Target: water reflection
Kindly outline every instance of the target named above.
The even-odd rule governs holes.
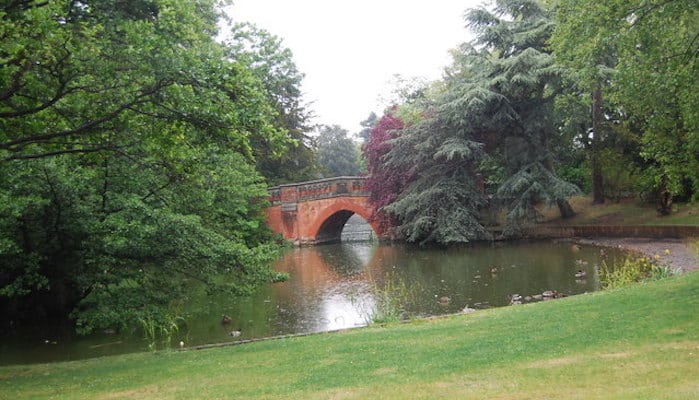
[[[203,292],[191,299],[187,306],[187,326],[181,330],[175,342],[184,341],[188,346],[294,333],[323,331],[349,328],[366,324],[377,301],[377,291],[399,281],[411,290],[410,301],[402,306],[413,315],[432,315],[459,312],[465,307],[482,308],[508,305],[515,294],[522,296],[522,301],[532,301],[546,291],[574,294],[597,290],[599,286],[598,267],[604,258],[620,257],[619,253],[590,246],[574,247],[569,243],[542,242],[481,244],[445,249],[427,249],[363,242],[288,249],[275,264],[276,270],[289,273],[290,280],[262,288],[252,296],[242,299],[221,296],[207,297]],[[62,337],[57,345],[45,346],[37,340],[27,344],[20,336],[4,341],[2,363],[73,359],[143,350],[147,347],[142,339],[125,333],[121,335],[96,335],[86,338]],[[231,324],[221,324],[222,313],[232,317]],[[586,279],[577,279],[574,274],[581,269],[587,273]],[[241,330],[241,337],[229,337],[231,330]]]
[[[366,317],[360,312],[371,301],[367,283],[366,269],[377,246],[362,244],[350,245],[332,245],[309,248],[298,248],[288,251],[276,264],[276,270],[289,273],[291,280],[276,285],[277,300],[279,305],[278,326],[275,334],[298,332],[310,332],[340,329],[366,324]]]

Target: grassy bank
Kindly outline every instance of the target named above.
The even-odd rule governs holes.
[[[334,333],[262,342],[218,349],[150,354],[136,354],[65,363],[0,367],[0,399],[76,399],[207,398],[284,399],[424,398],[575,399],[682,399],[699,398],[699,286],[699,273],[692,273],[657,282],[530,305],[480,311],[470,314]]]
[[[672,214],[664,216],[660,215],[653,204],[642,203],[637,199],[624,199],[618,202],[608,201],[599,205],[593,205],[591,196],[578,196],[570,199],[570,203],[577,214],[571,219],[561,220],[557,207],[544,207],[540,210],[544,216],[545,222],[558,225],[653,225],[657,226],[672,225],[699,225],[699,204],[683,203],[677,203],[672,206]]]

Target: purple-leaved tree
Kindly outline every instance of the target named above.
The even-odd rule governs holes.
[[[400,130],[404,128],[404,123],[392,113],[386,113],[377,123],[371,131],[369,139],[363,147],[364,156],[367,162],[367,172],[366,187],[370,194],[369,201],[376,208],[370,219],[378,222],[382,229],[386,230],[395,225],[391,215],[384,212],[383,208],[396,200],[403,189],[411,179],[412,172],[404,169],[389,165],[385,161],[385,156],[391,149],[391,140],[399,136]]]

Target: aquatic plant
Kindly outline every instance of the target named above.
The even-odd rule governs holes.
[[[412,304],[416,303],[421,286],[418,284],[408,283],[405,278],[394,273],[388,273],[380,283],[370,275],[369,280],[369,290],[372,295],[373,301],[370,305],[364,304],[358,304],[361,313],[367,323],[385,323],[396,322],[408,319],[411,317],[410,309]]]
[[[659,264],[660,256],[652,257],[639,257],[629,256],[620,261],[613,262],[611,266],[605,261],[603,261],[600,270],[600,280],[603,289],[612,289],[621,287],[638,282],[657,280],[669,277],[678,272],[664,265]]]
[[[184,322],[183,317],[176,317],[168,316],[164,322],[151,316],[147,316],[138,319],[143,330],[144,338],[148,344],[148,350],[154,352],[158,350],[158,341],[164,350],[165,349],[171,348],[172,340],[175,335],[179,330],[180,323]]]

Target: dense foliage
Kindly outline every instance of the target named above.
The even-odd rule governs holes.
[[[533,1],[498,1],[492,11],[480,8],[466,14],[467,23],[477,34],[476,39],[454,52],[454,61],[441,85],[423,93],[427,98],[421,102],[411,102],[410,108],[420,107],[417,120],[405,127],[391,144],[385,160],[376,160],[398,171],[408,171],[415,178],[400,191],[397,199],[379,204],[398,221],[397,234],[409,241],[449,243],[488,238],[481,212],[489,206],[501,205],[506,212],[506,234],[517,234],[528,224],[536,221],[538,214],[535,206],[544,201],[559,205],[566,216],[571,214],[565,198],[577,192],[575,187],[556,177],[554,169],[558,139],[553,101],[557,88],[557,70],[553,66],[553,58],[544,50],[552,28],[549,15]]]
[[[284,128],[292,141],[291,145],[283,149],[276,147],[274,142],[262,136],[253,137],[252,141],[255,151],[257,168],[271,184],[278,184],[305,181],[317,178],[318,172],[314,140],[306,133],[312,129],[309,125],[311,114],[302,101],[301,85],[303,76],[294,63],[291,50],[283,46],[281,39],[248,23],[237,23],[231,27],[231,38],[226,42],[228,55],[231,59],[246,65],[263,84],[267,98],[276,110],[275,125]]]
[[[605,132],[598,128],[600,140],[621,133],[631,140],[616,140],[603,147],[612,149],[611,153],[621,154],[620,161],[627,166],[631,164],[638,172],[635,189],[658,202],[661,213],[670,213],[672,197],[690,199],[699,193],[699,77],[699,12],[693,0],[615,0],[606,2],[561,0],[557,6],[556,29],[551,42],[558,60],[569,69],[572,78],[582,90],[593,94],[586,103],[592,103],[593,116],[604,113],[606,120],[615,120],[615,126]],[[588,125],[599,124],[594,118]]]
[[[370,219],[377,222],[381,226],[383,231],[386,231],[396,223],[389,215],[383,211],[384,207],[389,205],[395,201],[412,177],[407,169],[397,169],[383,161],[391,148],[391,140],[396,138],[404,125],[401,120],[389,113],[381,117],[371,130],[367,141],[362,148],[367,167],[366,187],[369,192],[369,200],[374,206],[374,211]]]
[[[485,225],[502,221],[505,235],[524,235],[527,228],[540,219],[540,205],[557,206],[563,219],[575,215],[566,198],[579,193],[578,187],[591,190],[595,204],[610,198],[617,200],[636,192],[643,200],[658,200],[660,213],[669,213],[673,197],[689,199],[698,194],[699,170],[697,72],[699,26],[696,7],[683,0],[659,1],[623,0],[604,2],[561,0],[548,7],[536,0],[496,0],[490,5],[467,11],[464,19],[476,38],[453,51],[454,60],[441,80],[383,116],[402,115],[405,126],[392,130],[389,138],[380,130],[374,130],[366,148],[372,201],[392,220],[397,235],[412,242],[445,244],[489,237]]]
[[[126,328],[144,321],[162,320],[177,314],[189,288],[202,283],[211,291],[247,293],[258,284],[280,279],[268,266],[275,255],[261,213],[267,185],[253,166],[260,149],[280,155],[289,142],[285,125],[278,123],[280,103],[270,101],[271,84],[260,79],[261,73],[251,67],[249,56],[215,42],[217,14],[214,0],[49,1],[23,0],[3,3],[0,9],[0,241],[0,309],[7,324],[40,318],[60,318],[70,313],[81,333],[104,328]]]

